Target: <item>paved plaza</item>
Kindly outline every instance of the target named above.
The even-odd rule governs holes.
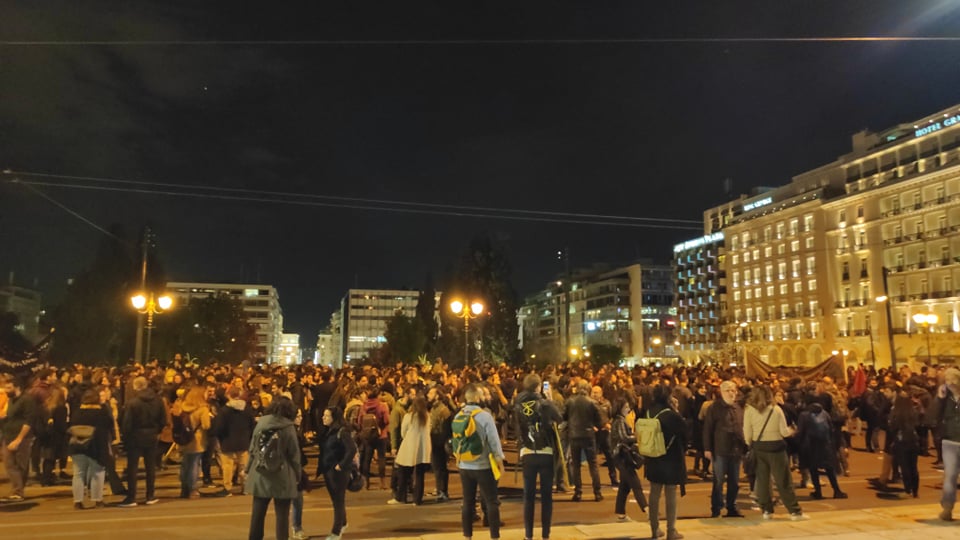
[[[746,489],[741,489],[741,509],[747,517],[739,519],[708,519],[710,483],[691,477],[686,497],[681,498],[679,530],[688,539],[739,540],[749,538],[827,538],[845,540],[889,538],[899,540],[960,538],[960,522],[945,523],[936,519],[942,474],[931,466],[934,458],[920,457],[921,485],[919,498],[912,499],[897,491],[883,492],[871,488],[869,479],[878,475],[881,455],[855,451],[851,453],[851,476],[839,479],[850,499],[830,500],[830,488],[824,485],[825,500],[810,500],[808,489],[797,489],[804,510],[812,519],[802,522],[791,522],[781,506],[772,522],[761,521],[759,511],[752,510]],[[81,511],[73,510],[69,482],[53,487],[29,486],[25,503],[0,506],[0,539],[49,539],[154,538],[168,540],[191,539],[246,539],[251,499],[245,496],[221,497],[218,488],[204,489],[200,500],[178,500],[177,467],[171,467],[159,475],[159,504],[128,509],[112,507]],[[372,481],[372,489],[348,494],[348,528],[345,539],[395,538],[440,540],[461,538],[458,475],[451,475],[451,495],[454,499],[445,503],[434,503],[430,497],[425,505],[387,506],[390,491],[380,489],[378,478]],[[602,502],[570,502],[570,494],[555,494],[553,539],[646,538],[650,534],[646,517],[632,501],[627,507],[631,522],[617,523],[613,511],[616,490],[605,484]],[[523,539],[521,484],[510,469],[501,480],[503,539]],[[325,538],[331,525],[331,506],[324,487],[318,485],[305,497],[304,530],[314,538]],[[488,532],[477,524],[475,538],[488,538]],[[267,538],[272,538],[272,514],[267,518]],[[4,474],[0,483],[0,495],[9,490]],[[122,497],[106,496],[107,503],[118,503]],[[432,475],[428,474],[427,492],[432,489]],[[607,479],[605,470],[601,469],[601,478]]]

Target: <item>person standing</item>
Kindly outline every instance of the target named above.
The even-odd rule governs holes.
[[[823,470],[827,477],[833,490],[833,498],[838,499],[848,498],[838,485],[836,472],[838,468],[838,460],[834,440],[835,435],[830,416],[819,401],[812,401],[808,406],[807,410],[800,414],[796,438],[800,443],[800,468],[809,471],[813,488],[812,499],[823,499],[819,479],[819,471]],[[754,392],[759,390],[755,387]]]
[[[895,398],[888,423],[888,430],[892,438],[892,451],[895,464],[900,471],[905,492],[914,498],[918,497],[919,482],[918,463],[921,448],[918,427],[920,423],[920,414],[916,409],[912,399],[902,390]]]
[[[523,511],[525,536],[526,540],[532,539],[533,533],[537,480],[539,476],[541,504],[541,535],[545,540],[550,538],[552,518],[552,492],[554,469],[554,454],[556,446],[556,426],[563,420],[560,412],[551,401],[542,397],[542,382],[538,374],[532,373],[523,378],[521,393],[517,396],[514,414],[518,421],[518,439],[521,446],[520,453],[523,475]]]
[[[9,400],[5,414],[0,414],[2,422],[2,436],[0,442],[0,453],[11,484],[12,494],[0,500],[0,502],[19,502],[24,500],[24,490],[29,472],[31,452],[37,427],[44,419],[42,405],[34,396],[24,393],[24,383],[13,376],[8,376],[4,383],[4,392]]]
[[[138,468],[140,459],[142,456],[146,473],[146,505],[152,505],[159,501],[155,496],[155,481],[159,447],[158,438],[167,421],[166,411],[161,400],[148,384],[144,377],[135,377],[132,387],[134,394],[127,402],[121,418],[121,435],[127,455],[127,496],[118,506],[125,507],[136,507],[136,503]]]
[[[613,458],[620,473],[620,478],[615,505],[615,511],[619,521],[627,521],[626,502],[631,490],[642,512],[646,512],[647,502],[637,473],[639,452],[637,446],[637,440],[626,418],[635,410],[624,396],[617,396],[614,400],[613,405],[615,414],[611,425],[611,445],[613,449]]]
[[[245,491],[253,495],[252,509],[248,540],[262,540],[264,536],[264,522],[269,503],[273,499],[276,521],[276,540],[287,540],[289,536],[289,526],[291,503],[297,495],[297,487],[301,474],[300,450],[294,421],[297,415],[297,408],[290,399],[282,396],[273,399],[254,429],[249,451],[252,458],[248,463]]]
[[[651,530],[651,538],[655,540],[664,535],[659,526],[659,504],[662,493],[664,497],[667,523],[666,540],[680,540],[684,537],[675,529],[678,511],[678,487],[680,496],[685,495],[686,466],[685,462],[686,436],[685,422],[681,416],[669,406],[672,391],[669,386],[660,384],[654,387],[651,394],[651,402],[648,411],[651,418],[657,417],[660,424],[666,447],[666,452],[663,456],[647,459],[644,469],[646,479],[650,482],[649,515]]]
[[[597,453],[596,434],[602,426],[599,410],[596,405],[588,396],[591,387],[587,381],[580,381],[576,388],[577,393],[568,400],[566,404],[564,418],[567,422],[572,476],[571,480],[574,485],[574,494],[571,501],[579,502],[582,496],[581,455],[585,455],[591,477],[595,501],[603,500],[597,460]]]
[[[71,445],[69,450],[74,466],[72,490],[75,509],[82,510],[85,487],[88,487],[90,496],[96,508],[102,508],[106,465],[110,461],[113,420],[108,411],[101,406],[99,393],[94,389],[89,389],[83,395],[78,409],[71,413],[70,431],[81,426],[93,428],[92,438],[84,445]]]
[[[929,412],[932,425],[940,428],[944,473],[941,500],[941,511],[938,517],[944,521],[953,521],[952,511],[956,502],[958,474],[960,470],[960,371],[956,368],[949,368],[944,373],[944,383],[938,388],[936,398]]]
[[[377,454],[379,478],[381,490],[385,487],[386,457],[389,448],[388,429],[390,425],[390,416],[388,408],[380,399],[381,391],[379,387],[371,386],[367,393],[367,399],[360,407],[357,419],[358,439],[360,446],[360,470],[365,479],[366,489],[370,488],[371,469],[374,452]]]
[[[591,390],[591,398],[597,407],[600,417],[600,425],[596,433],[596,441],[598,452],[604,456],[606,466],[611,484],[614,487],[618,486],[617,475],[617,466],[614,461],[611,449],[610,434],[612,414],[611,402],[606,399],[600,386],[593,386]]]
[[[470,425],[466,417],[472,417],[475,428],[473,432],[464,438],[459,449],[455,444],[454,453],[458,459],[458,465],[463,494],[463,502],[461,512],[461,522],[463,535],[466,540],[472,539],[476,498],[476,494],[478,487],[485,503],[491,539],[500,538],[500,516],[496,477],[491,468],[491,461],[502,472],[504,456],[494,419],[490,413],[482,409],[483,391],[478,383],[469,383],[464,390],[465,403],[454,420],[454,425]],[[466,459],[462,449],[465,445],[476,452],[474,459]],[[458,432],[455,426],[453,435],[457,438]]]
[[[721,383],[720,388],[721,399],[714,401],[707,411],[704,418],[703,437],[704,456],[713,463],[714,474],[711,498],[711,517],[715,518],[720,516],[721,509],[725,506],[727,510],[725,517],[743,517],[736,505],[739,488],[740,468],[744,446],[743,425],[743,409],[737,401],[739,392],[736,384],[731,379]],[[722,495],[726,483],[726,498]]]
[[[410,411],[404,415],[401,425],[401,443],[394,462],[399,467],[398,494],[399,498],[390,499],[387,504],[406,504],[409,482],[413,480],[414,504],[419,505],[423,504],[424,482],[425,471],[429,469],[431,457],[430,417],[425,398],[418,395],[410,404]]]
[[[431,439],[431,464],[435,477],[438,502],[444,502],[450,499],[448,492],[449,478],[448,462],[449,458],[446,448],[447,441],[449,441],[452,434],[450,428],[450,421],[452,417],[454,408],[440,385],[435,385],[428,391],[427,398],[430,411]]]
[[[807,518],[802,512],[793,488],[785,438],[793,435],[793,430],[787,426],[786,418],[782,409],[775,403],[773,394],[769,386],[762,385],[753,388],[748,397],[744,418],[743,433],[747,444],[752,444],[756,459],[755,481],[757,497],[763,513],[763,519],[773,519],[773,504],[770,488],[771,476],[776,486],[782,502],[789,512],[792,520],[802,520]]]
[[[327,536],[327,540],[340,540],[343,531],[347,526],[347,522],[345,500],[350,469],[357,453],[357,448],[349,428],[346,424],[342,410],[338,407],[327,407],[322,416],[322,422],[326,429],[326,434],[320,445],[319,469],[324,478],[326,487],[333,507],[334,515],[331,534]]]
[[[175,402],[171,411],[175,423],[179,421],[185,423],[192,432],[192,437],[189,442],[180,446],[181,457],[180,474],[181,490],[180,497],[195,499],[200,497],[197,485],[201,460],[205,448],[207,433],[211,426],[211,413],[207,405],[204,387],[200,386],[194,386],[188,390],[182,400]]]
[[[248,408],[246,403],[241,397],[241,389],[231,386],[227,391],[227,402],[214,421],[212,431],[220,446],[220,457],[223,475],[223,487],[228,496],[232,493],[235,483],[233,477],[237,477],[236,484],[245,484],[244,477],[249,457],[249,446],[256,423],[252,413]]]

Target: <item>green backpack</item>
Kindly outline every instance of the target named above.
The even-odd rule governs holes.
[[[452,452],[459,464],[462,461],[472,461],[477,459],[483,455],[483,443],[477,428],[475,420],[475,416],[483,410],[478,408],[469,413],[462,409],[457,413],[452,422],[452,438],[451,440]]]

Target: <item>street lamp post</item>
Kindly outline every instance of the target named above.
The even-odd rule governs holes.
[[[131,303],[138,313],[147,315],[147,322],[146,326],[147,332],[146,349],[144,361],[149,361],[150,355],[154,315],[165,312],[171,308],[173,303],[172,298],[166,295],[155,298],[154,292],[150,292],[149,296],[139,293],[131,298]]]
[[[464,329],[465,353],[464,357],[465,365],[469,365],[469,323],[470,319],[478,317],[484,310],[484,305],[478,301],[474,301],[468,308],[461,300],[453,300],[450,305],[451,311],[457,316],[463,318],[464,322]]]
[[[932,325],[936,325],[939,321],[939,317],[934,313],[924,314],[918,313],[911,316],[914,322],[925,327],[926,331],[927,351],[927,364],[930,364],[932,355],[930,338],[931,328]]]

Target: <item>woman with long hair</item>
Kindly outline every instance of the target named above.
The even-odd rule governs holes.
[[[747,445],[752,447],[756,458],[754,489],[763,513],[762,517],[766,520],[773,519],[773,504],[770,487],[771,476],[775,483],[782,502],[789,512],[793,520],[807,519],[807,515],[803,514],[792,486],[785,437],[793,436],[793,430],[788,427],[783,411],[775,402],[772,390],[767,385],[758,385],[749,392],[744,413],[744,438]]]
[[[637,442],[632,429],[625,419],[635,407],[621,394],[617,394],[612,403],[612,410],[614,414],[610,430],[612,456],[616,466],[620,473],[620,478],[615,505],[615,511],[619,521],[626,521],[626,502],[631,490],[642,512],[646,512],[647,503],[637,471],[639,453],[637,447]]]
[[[899,392],[896,397],[890,414],[888,431],[892,436],[892,447],[894,459],[900,471],[905,492],[915,498],[918,497],[919,480],[918,471],[918,458],[920,451],[920,442],[917,430],[919,422],[919,414],[910,397],[903,392]]]
[[[649,517],[653,540],[664,535],[659,526],[659,504],[662,493],[665,499],[667,525],[666,540],[678,540],[684,537],[676,530],[676,524],[678,509],[678,487],[681,495],[685,494],[686,467],[684,457],[686,446],[686,426],[682,416],[670,408],[671,388],[666,385],[657,385],[653,388],[651,398],[652,402],[647,409],[650,418],[658,417],[666,446],[666,455],[654,458],[647,458],[645,468],[645,478],[650,482]]]
[[[264,535],[264,522],[269,503],[273,500],[276,519],[276,540],[287,540],[289,533],[289,522],[291,505],[298,492],[297,487],[301,474],[300,448],[294,422],[297,415],[297,408],[289,398],[282,396],[273,399],[254,429],[249,450],[251,458],[248,462],[245,492],[252,494],[253,503],[248,540],[262,540]],[[275,455],[264,455],[262,446],[272,438],[272,434],[276,434]],[[266,443],[268,448],[273,443]],[[275,465],[272,461],[280,462]]]
[[[326,433],[320,444],[319,472],[323,474],[327,490],[330,496],[334,511],[334,518],[331,533],[326,540],[340,540],[343,531],[347,525],[345,499],[351,467],[357,454],[357,447],[349,427],[345,422],[343,411],[338,407],[327,407],[324,412],[322,418],[323,424],[326,428]]]
[[[181,487],[180,498],[199,498],[197,483],[201,458],[206,448],[207,434],[211,426],[211,413],[205,397],[205,390],[203,386],[193,386],[187,390],[182,399],[174,403],[171,411],[171,415],[190,425],[193,430],[193,439],[188,444],[180,445],[179,449],[181,454],[180,477]]]
[[[425,472],[430,468],[432,449],[430,433],[431,428],[429,411],[425,397],[418,395],[413,400],[408,411],[403,417],[401,425],[401,443],[394,461],[399,468],[398,488],[397,492],[399,499],[390,499],[387,504],[406,504],[406,497],[409,484],[413,475],[414,503],[418,506],[423,502]]]

